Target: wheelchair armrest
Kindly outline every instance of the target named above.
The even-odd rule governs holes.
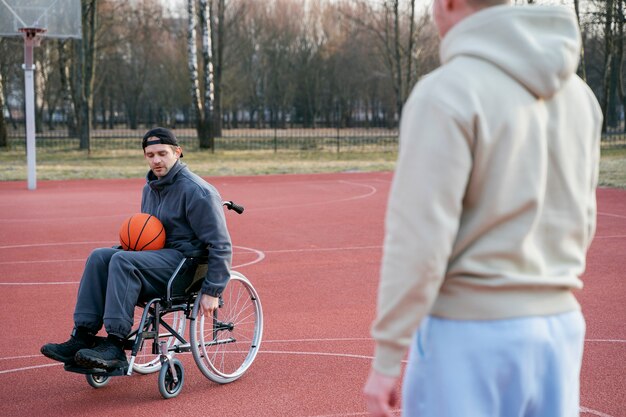
[[[195,258],[191,257],[186,257],[181,261],[168,281],[166,299],[170,300],[172,297],[186,295],[193,292],[199,291],[206,275],[208,268],[206,257]]]
[[[208,255],[207,250],[198,250],[194,251],[185,253],[185,256],[188,258],[206,258]]]

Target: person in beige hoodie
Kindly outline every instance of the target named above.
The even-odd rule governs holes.
[[[403,358],[410,348],[403,384],[402,407],[404,416],[535,416],[558,417],[579,415],[579,381],[585,330],[584,320],[573,291],[582,288],[581,276],[595,229],[597,176],[602,115],[596,99],[586,84],[576,75],[582,41],[575,16],[569,9],[558,6],[511,6],[506,0],[433,0],[433,18],[441,36],[440,55],[442,66],[422,79],[413,90],[404,107],[400,127],[400,151],[389,198],[377,313],[371,332],[376,344],[372,369],[363,393],[372,416],[389,416],[397,398],[396,389]]]

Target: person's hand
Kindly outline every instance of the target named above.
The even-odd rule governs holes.
[[[200,314],[205,315],[212,317],[214,310],[218,308],[219,302],[219,298],[214,297],[206,294],[202,294],[200,301]]]
[[[398,398],[396,388],[398,378],[384,375],[372,369],[363,390],[367,405],[368,410],[373,417],[392,417],[391,408],[396,405]]]

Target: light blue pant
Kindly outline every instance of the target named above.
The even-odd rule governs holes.
[[[472,321],[452,320],[430,317],[425,320],[416,335],[410,353],[403,386],[403,417],[568,417],[579,416],[579,380],[584,342],[585,324],[582,314],[576,311],[558,315],[487,321]]]

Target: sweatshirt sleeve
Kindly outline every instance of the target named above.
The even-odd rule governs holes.
[[[192,228],[198,237],[208,247],[208,268],[207,275],[202,286],[201,292],[216,297],[220,295],[228,282],[230,277],[230,270],[232,259],[232,245],[223,210],[221,197],[216,193],[209,193],[194,198],[188,208],[188,217]]]
[[[398,160],[389,198],[385,224],[385,237],[377,306],[377,315],[372,328],[372,335],[376,343],[373,366],[377,371],[390,376],[398,376],[401,371],[401,363],[415,331],[432,306],[445,276],[448,261],[456,236],[462,211],[462,203],[472,166],[472,140],[471,123],[463,123],[451,113],[450,108],[416,90],[407,102],[403,111],[400,132],[400,147]]]

